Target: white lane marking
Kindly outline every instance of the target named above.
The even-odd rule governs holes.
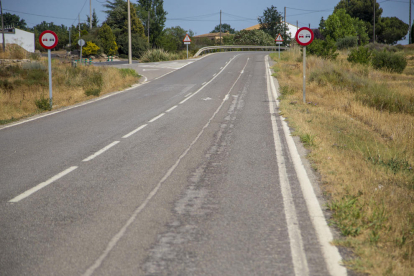
[[[208,82],[204,82],[203,84],[202,82],[202,86],[203,86]],[[221,69],[223,68],[222,66]]]
[[[144,73],[146,71],[156,71],[160,69],[143,69]]]
[[[211,99],[213,98],[208,97],[203,99],[205,101],[213,100]]]
[[[223,67],[219,68],[222,69],[223,69]]]
[[[244,72],[244,70],[242,70],[241,73],[242,75]]]
[[[100,150],[88,157],[81,161],[86,162],[87,162],[95,158],[100,155],[114,146],[119,143],[119,141],[115,141],[113,142]]]
[[[190,93],[186,95],[183,97],[187,97],[191,95],[193,93]]]
[[[14,198],[9,201],[11,203],[16,203],[22,200],[23,199],[28,197],[34,193],[47,186],[66,175],[78,168],[77,166],[73,166],[69,168],[54,176],[48,180],[39,184]]]
[[[176,105],[172,107],[166,111],[167,113],[173,110],[178,106]]]
[[[282,124],[284,133],[290,153],[301,187],[304,198],[306,202],[311,220],[316,232],[319,242],[321,245],[326,264],[331,275],[339,275],[337,276],[347,275],[347,271],[345,267],[341,265],[342,263],[342,258],[337,247],[331,244],[333,236],[327,223],[311,183],[302,162],[294,141],[291,135],[287,123],[283,117]],[[270,79],[272,93],[278,107],[280,102],[277,99],[277,90],[275,86],[273,77],[271,77],[272,73],[269,67],[268,60],[268,56],[266,56],[267,77]]]
[[[279,174],[279,179],[283,200],[285,215],[290,243],[292,262],[294,267],[295,275],[300,276],[304,276],[309,275],[309,270],[305,253],[297,216],[289,181],[287,174],[286,161],[283,155],[282,146],[278,132],[275,110],[272,98],[269,78],[267,78],[267,90],[269,102],[269,111],[270,111],[275,149]],[[266,76],[268,71],[266,67]]]
[[[216,73],[212,75],[214,76],[213,77],[217,75],[217,73]]]
[[[149,121],[151,123],[157,120],[163,116],[165,115],[165,113],[161,113],[161,114],[155,117]]]
[[[221,71],[209,81],[204,84],[203,85],[203,86],[191,95],[180,102],[179,104],[183,104],[184,103],[198,93],[214,80],[217,77],[221,74],[230,63],[233,60],[238,56],[240,55],[238,54],[237,54],[225,65]]]
[[[184,158],[199,139],[202,135],[207,127],[208,127],[224,105],[225,101],[224,99],[208,121],[203,127],[194,140],[190,144],[186,150],[182,153],[172,167],[169,168],[169,169],[156,186],[150,193],[144,201],[134,212],[123,227],[121,228],[119,232],[114,235],[103,252],[94,263],[94,264],[87,269],[83,276],[90,276],[94,273],[96,269],[100,267],[102,263],[125,234],[128,228],[136,219],[139,213],[147,206],[150,201],[157,193],[163,184],[165,182],[178,166],[183,158]],[[239,76],[225,96],[228,96],[239,79],[240,79],[241,75]],[[247,61],[245,66],[247,66]]]
[[[227,94],[223,100],[223,101],[227,101],[229,99],[229,95]]]
[[[127,138],[131,136],[142,129],[148,125],[146,124],[143,125],[132,131],[126,135],[121,138]]]

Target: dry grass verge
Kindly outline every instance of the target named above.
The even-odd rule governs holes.
[[[302,104],[302,63],[298,62],[301,54],[298,49],[282,53],[279,61],[277,54],[271,56],[278,63],[273,67],[281,88],[281,112],[288,120],[295,132],[311,151],[309,157],[314,167],[321,175],[324,190],[329,202],[328,206],[333,212],[333,222],[346,238],[336,241],[338,245],[353,248],[357,259],[346,260],[346,265],[356,271],[377,275],[414,275],[414,133],[414,77],[411,73],[414,67],[414,59],[410,59],[410,50],[405,53],[408,58],[408,65],[403,74],[397,74],[374,70],[370,67],[350,64],[346,60],[347,52],[342,52],[336,61],[330,61],[310,56],[307,59],[307,85],[306,104]]]
[[[103,94],[123,89],[130,86],[138,81],[139,76],[133,69],[119,69],[110,67],[79,66],[73,69],[70,64],[52,60],[53,108],[68,106],[84,101]],[[44,111],[47,107],[49,95],[47,64],[47,58],[42,60],[18,66],[0,67],[0,125]]]

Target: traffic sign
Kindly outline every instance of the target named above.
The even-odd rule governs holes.
[[[277,42],[283,42],[284,41],[280,33],[279,33],[275,40]]]
[[[191,40],[188,34],[186,34],[185,38],[183,40],[184,44],[190,44],[191,42]]]
[[[302,27],[297,31],[295,36],[297,43],[303,46],[307,46],[307,45],[311,44],[314,39],[314,34],[312,30],[310,28],[306,27]]]
[[[53,31],[47,30],[41,33],[39,37],[39,42],[42,47],[49,50],[55,48],[58,43],[58,36]]]
[[[78,41],[78,45],[82,47],[85,45],[85,41],[83,39],[79,39]]]

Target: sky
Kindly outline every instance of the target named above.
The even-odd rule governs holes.
[[[197,35],[208,33],[214,29],[220,22],[220,10],[222,14],[222,23],[226,23],[236,30],[240,30],[258,24],[257,18],[263,15],[263,11],[268,7],[274,6],[283,14],[286,6],[286,21],[294,25],[298,22],[299,27],[311,25],[311,28],[318,28],[321,17],[327,18],[332,12],[339,0],[290,0],[286,1],[274,0],[210,0],[206,1],[192,0],[164,0],[164,9],[167,13],[166,27],[179,26],[186,30],[190,29]],[[99,24],[105,21],[106,17],[104,4],[106,0],[2,0],[3,11],[18,15],[25,20],[30,28],[44,21],[60,25],[62,24],[68,26],[77,24],[79,15],[82,22],[86,22],[86,17],[89,13],[89,1],[95,10],[99,20]],[[377,0],[383,10],[382,17],[396,17],[409,24],[409,1],[412,1],[412,13],[411,20],[414,20],[414,0]],[[399,43],[408,45],[408,37]],[[136,3],[138,0],[130,0]]]

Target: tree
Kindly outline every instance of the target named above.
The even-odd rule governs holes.
[[[163,0],[138,0],[137,10],[139,17],[143,23],[146,34],[148,31],[148,13],[150,13],[150,20],[149,24],[150,36],[149,40],[151,45],[154,47],[160,45],[157,45],[157,38],[162,35],[164,30],[166,19],[167,12],[163,9]]]
[[[354,18],[358,18],[365,22],[369,38],[372,39],[373,32],[374,14],[374,10],[373,8],[374,4],[374,0],[349,0],[349,6],[348,4],[348,0],[342,0],[335,6],[334,12],[340,9],[345,9],[350,16]],[[375,30],[376,36],[380,34],[383,28],[382,24],[381,24],[380,20],[383,10],[379,5],[378,1],[375,6]]]
[[[274,38],[279,34],[281,34],[284,41],[284,45],[290,43],[290,36],[284,32],[288,30],[286,26],[284,26],[282,17],[281,13],[278,12],[276,7],[272,5],[271,7],[264,10],[263,14],[264,15],[260,17],[259,16],[258,21],[260,25],[260,29]]]
[[[234,45],[253,45],[266,46],[270,46],[274,45],[274,38],[270,35],[262,30],[252,30],[250,31],[246,30],[243,30],[236,32],[234,38]]]
[[[395,44],[400,40],[405,39],[409,25],[405,23],[396,17],[386,17],[381,19],[384,26],[384,29],[382,33],[378,35],[378,41],[379,43],[390,44]]]
[[[221,32],[225,33],[226,32],[230,32],[228,33],[233,34],[235,33],[235,29],[231,28],[232,27],[228,24],[225,23],[221,25]],[[220,31],[220,25],[216,25],[215,28],[209,33],[219,33]]]
[[[103,51],[106,55],[111,56],[116,55],[118,48],[116,41],[115,35],[113,33],[111,29],[105,22],[99,30],[99,37],[101,41],[101,46]]]
[[[179,50],[184,48],[183,42],[182,42],[185,36],[188,32],[187,30],[186,30],[179,26],[174,26],[176,27],[166,28],[163,33],[158,39],[156,44],[160,47],[167,51],[172,52]],[[192,32],[190,29],[189,31]]]
[[[411,34],[411,43],[414,43],[414,21],[413,21],[410,34]]]
[[[323,32],[325,30],[326,24],[324,19],[322,15],[319,25],[319,28],[318,28],[320,32]]]
[[[323,35],[332,39],[335,41],[341,38],[348,36],[356,36],[357,33],[354,27],[353,20],[350,15],[346,13],[345,9],[340,9],[331,14],[327,19],[325,23],[325,30],[323,31]]]
[[[96,14],[95,9],[93,9],[92,18],[92,28],[94,28],[98,27],[98,23],[99,21]],[[90,18],[87,14],[87,23],[90,29]]]
[[[6,12],[3,15],[4,26],[13,26],[19,29],[26,30],[27,30],[27,25],[24,19],[19,19],[21,18],[17,15]]]

